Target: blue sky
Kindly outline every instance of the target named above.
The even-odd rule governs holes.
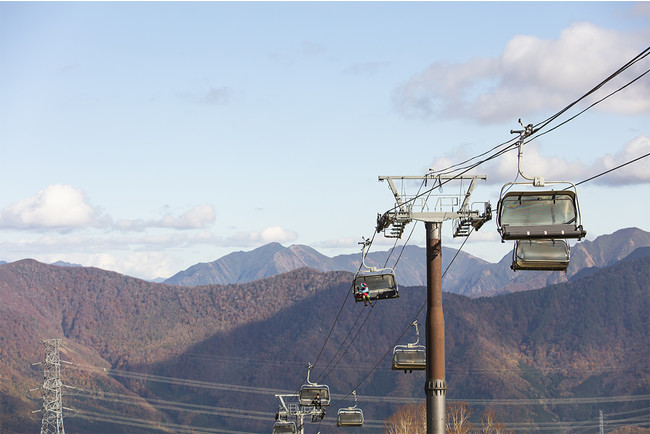
[[[143,2],[0,2],[0,180],[5,187],[0,195],[0,261],[33,258],[44,262],[65,261],[103,268],[142,278],[168,277],[199,262],[209,262],[233,251],[250,250],[272,241],[308,245],[329,256],[359,252],[358,241],[373,234],[376,217],[393,206],[393,197],[379,175],[419,175],[477,154],[510,139],[520,117],[526,123],[538,123],[576,99],[650,45],[650,3],[612,2],[260,2]],[[524,171],[547,178],[577,182],[650,151],[650,74],[566,124],[525,146]],[[632,225],[648,231],[650,157],[579,187],[583,221],[589,239]],[[475,189],[473,200],[497,202],[500,187],[518,173],[512,154],[477,169],[489,177]],[[498,239],[493,221],[471,237],[464,250],[496,262],[512,248]],[[650,68],[648,57],[598,95],[604,95]],[[445,223],[443,244],[458,248],[460,240],[451,238],[451,223]],[[423,245],[424,230],[419,223],[409,243]],[[373,249],[386,250],[394,241],[377,238]]]

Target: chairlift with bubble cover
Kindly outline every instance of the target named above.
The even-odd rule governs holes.
[[[365,265],[366,249],[369,245],[369,241],[364,239],[362,250],[362,268],[355,275],[353,281],[353,293],[355,302],[362,302],[362,283],[366,284],[370,300],[390,299],[399,297],[398,286],[393,268],[385,268],[369,267]]]
[[[282,434],[289,433],[293,434],[297,433],[297,428],[295,422],[283,421],[284,420],[279,420],[274,423],[273,430],[273,434]]]
[[[397,345],[394,349],[393,353],[392,370],[404,370],[404,372],[416,370],[426,370],[426,350],[425,346],[419,344],[419,332],[417,320],[410,324],[415,327],[416,333],[416,342],[403,345]]]
[[[321,385],[310,382],[310,374],[313,364],[309,363],[306,383],[301,386],[299,394],[299,405],[304,406],[325,407],[330,405],[330,391],[328,385]]]
[[[357,407],[357,400],[356,391],[352,391],[355,399],[355,405],[351,407],[342,408],[338,410],[337,417],[337,426],[362,426],[364,421],[363,411]]]
[[[580,239],[586,236],[586,232],[582,226],[576,185],[567,181],[545,181],[540,177],[531,178],[524,175],[521,169],[522,147],[525,138],[533,133],[533,125],[527,125],[524,130],[510,132],[520,134],[518,160],[518,175],[531,182],[513,182],[505,184],[502,188],[497,206],[497,228],[503,241],[509,240],[564,239]],[[562,189],[549,189],[548,184],[563,185]],[[510,190],[514,186],[518,186],[516,191]]]

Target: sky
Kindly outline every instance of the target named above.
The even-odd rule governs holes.
[[[359,242],[374,235],[377,215],[394,207],[394,196],[379,176],[420,176],[480,154],[515,137],[510,130],[544,121],[597,85],[650,45],[650,2],[0,2],[0,185],[0,260],[10,262],[29,257],[47,263],[61,261],[102,268],[145,279],[166,278],[197,263],[213,261],[231,252],[252,250],[270,242],[307,245],[328,256],[361,252]],[[650,73],[570,121],[523,146],[522,170],[528,175],[575,183],[650,152]],[[578,186],[583,225],[590,239],[630,226],[650,231],[650,157]],[[475,189],[471,201],[497,203],[501,186],[517,177],[517,154],[512,152],[479,166],[473,173],[488,175]],[[462,250],[495,263],[513,248],[501,242],[493,220],[471,236]],[[548,126],[553,127],[650,69],[650,57],[644,59]],[[424,225],[415,222],[407,226],[408,244],[424,246]],[[459,248],[463,239],[452,237],[452,221],[443,223],[443,246]],[[376,236],[372,250],[389,250],[395,240]],[[451,182],[441,194],[461,194],[463,185]],[[405,183],[403,192],[417,192],[418,184]]]

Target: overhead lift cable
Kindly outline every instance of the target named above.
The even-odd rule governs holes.
[[[646,57],[650,54],[650,46],[629,62],[585,94],[554,115],[537,124],[533,132],[537,133],[572,107],[595,92],[607,83],[640,60]],[[518,144],[516,140],[511,140],[498,145],[490,150],[479,155],[471,158],[462,163],[457,164],[437,172],[432,172],[432,174],[444,172],[480,157],[496,149],[500,149],[488,157],[471,165],[457,169],[455,171],[463,170],[454,177],[459,177],[476,167],[500,156],[507,152],[515,149]],[[590,108],[601,102],[645,76],[649,70],[625,85],[596,102],[568,120],[546,132],[538,134],[534,137],[530,137],[528,141],[533,140],[534,138],[551,131],[580,115]],[[317,359],[319,359],[327,342],[329,339],[343,308],[342,306],[323,345]],[[422,193],[418,192],[415,196],[407,200],[406,204],[416,200],[426,194],[430,194],[437,186],[436,186]],[[360,384],[375,370],[378,365],[388,353],[386,353],[375,366],[371,372],[362,380]],[[440,182],[439,188],[453,179],[449,179],[444,182]],[[386,212],[397,210],[396,206]],[[344,305],[349,294],[347,294],[343,304]],[[403,253],[406,244],[402,248]]]
[[[408,327],[406,327],[400,335],[379,360],[373,367],[362,379],[353,390],[358,390],[359,388],[377,368],[381,362],[385,359],[387,355],[392,353],[393,349],[403,337],[407,332],[411,326],[412,322],[416,320],[424,309],[428,302],[425,301],[414,316],[413,321],[410,322]],[[445,278],[444,277],[451,266],[454,262],[458,255],[461,251],[469,237],[467,236],[454,256],[443,273],[441,278]],[[344,400],[352,394],[352,391],[345,396],[342,400]],[[338,402],[334,404],[335,406]]]
[[[590,181],[604,175],[616,170],[620,169],[630,164],[650,156],[650,152],[640,156],[632,160],[626,162],[617,166],[606,171],[593,176],[589,178],[579,182],[575,184],[576,186]]]
[[[571,103],[561,110],[545,120],[534,125],[533,132],[537,133],[578,103],[592,94],[614,78],[638,62],[644,59],[650,55],[650,47],[648,47],[589,91]],[[477,162],[469,166],[459,167],[471,161],[484,156],[490,152],[505,146],[507,147],[501,150],[494,155],[478,162],[479,165],[492,159],[512,149],[518,139],[511,139],[496,146],[487,151],[470,158],[464,161],[433,172],[435,174],[445,174],[452,173],[451,169],[461,170],[470,169],[476,167]],[[624,89],[634,83],[647,74],[650,70],[647,70],[624,85],[588,106],[577,114],[567,120],[547,131],[530,137],[528,142],[555,129],[582,114],[586,111]]]
[[[534,126],[534,130],[537,131],[545,127],[551,122],[581,101],[597,91],[607,83],[612,80],[623,72],[628,69],[636,63],[645,58],[650,54],[650,47],[647,47],[641,52],[597,85],[582,96],[552,116]]]
[[[350,289],[347,293],[345,298],[333,323],[324,342],[314,363],[314,366],[316,366],[332,333],[337,322],[349,297],[352,291],[352,283]],[[375,237],[376,233],[373,233],[372,239],[369,241],[371,245]],[[362,266],[361,264],[358,270],[360,270]]]
[[[353,339],[351,340],[343,354],[325,376],[317,378],[318,381],[328,377],[329,375],[341,361],[343,357],[356,339],[372,311],[370,310]],[[325,373],[336,357],[342,347],[354,328],[361,314],[360,313],[350,331],[340,346],[336,353],[332,358],[330,362],[326,367],[321,375],[325,374]],[[399,255],[392,268],[396,268],[407,244],[412,236],[416,225],[414,224],[408,237],[401,250]],[[395,248],[394,244],[393,248],[385,260],[384,267],[386,267],[391,256]],[[425,184],[427,180],[423,180],[417,192],[419,192]],[[369,246],[371,245],[375,235],[378,232],[374,232],[373,237],[369,242]],[[395,245],[396,244],[398,239],[396,239]]]

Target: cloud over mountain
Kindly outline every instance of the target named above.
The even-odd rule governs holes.
[[[84,192],[80,189],[67,185],[56,184],[38,192],[35,196],[23,199],[9,205],[0,211],[0,227],[6,229],[45,229],[66,232],[78,228],[92,226],[98,223],[99,212],[92,206],[88,202]]]
[[[561,32],[557,39],[542,39],[535,36],[517,35],[508,42],[500,56],[495,58],[473,58],[461,63],[448,63],[436,61],[423,71],[413,76],[394,92],[394,103],[398,110],[405,114],[425,117],[439,116],[476,119],[484,123],[498,122],[512,117],[512,113],[532,113],[543,110],[559,110],[566,104],[568,94],[574,99],[587,92],[586,83],[599,83],[635,56],[646,46],[641,35],[624,34],[585,22],[579,22]],[[636,82],[633,91],[626,89],[613,98],[598,105],[598,109],[616,113],[635,114],[650,112],[650,86],[646,81]],[[634,66],[592,98],[600,98],[647,70],[647,59]]]

